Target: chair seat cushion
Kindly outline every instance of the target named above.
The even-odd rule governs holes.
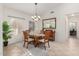
[[[43,42],[44,42],[44,39],[42,39],[38,41]]]
[[[25,42],[32,41],[34,40],[30,38],[27,40],[28,39],[24,40]]]
[[[40,39],[42,40],[38,40],[41,42],[48,42],[48,40]]]
[[[33,39],[29,38],[28,41],[33,41]]]

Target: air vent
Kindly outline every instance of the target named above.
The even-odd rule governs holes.
[[[55,12],[53,11],[49,12],[52,14]]]

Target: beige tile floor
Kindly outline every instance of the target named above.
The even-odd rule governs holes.
[[[50,48],[47,48],[46,52],[48,56],[79,56],[79,39],[71,38],[67,41],[65,42],[59,42],[53,41],[55,42],[50,42]],[[14,44],[13,44],[3,48],[5,49],[2,51],[4,51],[4,55],[7,56],[19,56],[26,55],[25,52],[29,52],[25,50],[27,49],[23,47],[20,47],[17,45],[18,43]],[[38,47],[38,49],[39,49],[39,48]],[[29,49],[28,48],[28,50],[29,50]],[[28,55],[28,54],[27,53],[27,55]]]
[[[8,47],[3,47],[3,55],[6,56],[26,56],[24,55],[30,56],[30,54],[27,54],[30,52],[24,47],[23,46],[23,42],[17,42],[17,43],[6,46]],[[19,44],[20,43],[22,44]],[[26,52],[27,52],[27,53],[26,54]]]
[[[53,48],[48,50],[48,55],[61,56],[78,56],[79,54],[79,40],[78,39],[70,38],[68,41],[60,43],[61,42],[53,42],[52,47]]]

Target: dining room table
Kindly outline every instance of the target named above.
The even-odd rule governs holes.
[[[45,35],[42,33],[34,32],[30,32],[29,35],[32,39],[34,39],[33,43],[34,41],[34,45],[35,47],[39,46],[39,44],[40,42],[38,41],[43,39]]]

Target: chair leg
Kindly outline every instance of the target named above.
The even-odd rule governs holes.
[[[23,47],[25,47],[26,42],[24,42]],[[28,41],[27,43],[27,47],[25,48],[28,48]]]
[[[28,41],[27,43],[27,47],[25,48],[28,48]]]
[[[41,42],[37,41],[37,47],[39,47],[40,43]]]
[[[44,47],[46,51],[46,47],[44,42]]]
[[[25,47],[25,43],[24,41],[23,47]]]
[[[49,41],[48,44],[48,45],[50,49]]]
[[[37,47],[37,43],[35,41],[34,46]]]

